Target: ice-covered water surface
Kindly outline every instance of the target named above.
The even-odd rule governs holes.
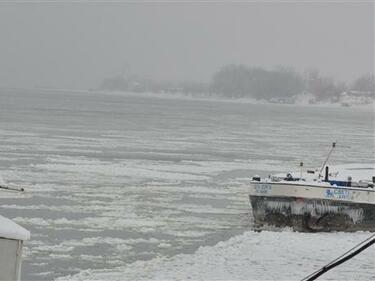
[[[332,159],[333,163],[372,162],[374,154],[374,113],[353,108],[324,108],[245,104],[208,101],[180,100],[91,93],[70,93],[2,92],[0,96],[0,173],[6,182],[25,187],[27,191],[23,194],[0,192],[0,214],[13,219],[31,231],[31,240],[26,242],[23,276],[26,280],[48,280],[90,269],[106,270],[126,266],[134,262],[162,260],[180,254],[193,254],[201,246],[211,246],[247,231],[252,228],[246,186],[249,177],[255,173],[265,175],[270,171],[286,171],[294,168],[302,159],[309,168],[319,166],[330,147],[331,141],[338,141],[338,148]],[[314,246],[306,243],[304,251],[308,252]],[[350,240],[356,234],[348,234]],[[323,234],[320,239],[328,239]]]
[[[247,232],[213,246],[200,247],[194,254],[180,254],[170,258],[158,257],[150,261],[138,261],[126,266],[108,270],[87,270],[73,276],[68,276],[58,279],[58,281],[103,280],[301,280],[351,249],[361,241],[365,240],[372,234],[368,233],[357,233],[353,234],[343,233],[316,234],[296,233],[286,231],[280,232],[265,232],[260,233],[252,232]],[[334,269],[324,275],[324,280],[375,280],[374,270],[375,254],[371,247],[349,262]]]

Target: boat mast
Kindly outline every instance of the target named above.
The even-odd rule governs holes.
[[[332,145],[331,149],[328,154],[319,172],[319,178],[323,177],[322,176],[322,172],[332,153],[336,146],[336,142],[333,142]]]

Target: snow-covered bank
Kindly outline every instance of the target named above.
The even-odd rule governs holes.
[[[227,98],[215,95],[193,95],[178,93],[155,93],[151,92],[137,93],[133,92],[111,91],[94,91],[90,93],[93,93],[107,95],[117,95],[129,97],[157,98],[163,99],[182,100],[206,101],[226,102],[237,103],[263,104],[268,103],[263,100],[258,100],[250,98],[237,98],[235,99]]]
[[[198,94],[170,93],[140,92],[110,91],[103,90],[87,89],[50,88],[10,88],[2,87],[0,90],[33,92],[59,94],[63,93],[89,95],[103,95],[101,96],[111,95],[128,97],[151,98],[179,100],[207,101],[229,103],[254,104],[264,104],[288,106],[311,107],[328,107],[339,108],[348,107],[359,108],[373,111],[375,108],[375,99],[371,97],[355,97],[342,93],[336,102],[324,101],[317,101],[315,97],[311,94],[301,94],[288,98],[278,98],[276,97],[270,100],[262,99],[257,99],[248,97],[244,98],[235,98],[225,97],[214,94]]]
[[[365,232],[349,233],[323,233],[311,234],[286,231],[280,232],[271,232],[265,231],[260,233],[254,232],[248,232],[219,243],[212,247],[208,246],[199,248],[194,254],[180,254],[170,258],[159,257],[148,261],[138,261],[127,266],[111,270],[86,270],[76,275],[57,279],[58,281],[73,280],[299,280],[328,263],[371,235]],[[374,270],[375,252],[373,248],[369,248],[354,258],[324,275],[324,279],[347,280],[375,280]]]
[[[289,102],[285,102],[284,99],[278,99],[276,98],[271,101],[269,101],[262,99],[261,100],[253,98],[228,98],[216,95],[191,95],[179,93],[154,93],[150,92],[140,93],[129,92],[113,91],[91,91],[92,94],[116,95],[132,97],[155,98],[165,99],[184,100],[212,101],[215,102],[238,103],[245,104],[267,104],[289,106],[333,107],[339,108],[346,107],[352,107],[371,110],[374,110],[375,104],[375,100],[370,98],[364,99],[363,100],[350,98],[340,98],[337,102],[321,101],[317,101],[310,95],[303,94],[296,96]]]

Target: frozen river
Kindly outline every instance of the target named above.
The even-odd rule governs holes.
[[[355,162],[372,162],[374,157],[374,111],[367,109],[349,108],[307,107],[180,99],[114,94],[56,92],[40,91],[0,91],[0,172],[6,182],[26,188],[25,194],[0,191],[0,214],[12,219],[31,231],[32,239],[25,244],[25,256],[22,275],[24,280],[49,280],[87,270],[77,277],[90,276],[94,268],[103,279],[103,272],[118,272],[117,278],[126,271],[131,279],[154,278],[188,278],[187,272],[178,271],[175,276],[168,268],[195,269],[193,263],[201,258],[203,262],[210,253],[214,257],[220,256],[220,245],[229,246],[241,239],[255,244],[253,258],[259,256],[274,269],[254,267],[255,279],[275,278],[277,269],[282,266],[288,280],[292,270],[306,266],[306,272],[314,268],[311,262],[330,260],[329,248],[337,254],[369,235],[361,233],[341,234],[337,240],[330,234],[299,235],[287,231],[276,234],[250,232],[252,225],[246,187],[249,178],[254,174],[266,175],[271,171],[287,171],[296,168],[301,160],[308,167],[315,168],[321,164],[333,141],[338,141],[337,150],[330,161],[335,164]],[[360,260],[364,275],[358,275],[356,263],[345,270],[340,277],[369,279],[368,269],[373,265],[373,255],[367,253],[367,258]],[[280,258],[275,258],[271,246],[289,238],[299,242],[290,246]],[[248,274],[238,275],[238,262],[231,275],[226,272],[225,279],[251,278]],[[312,251],[318,241],[327,246],[325,254]],[[147,274],[147,267],[160,269],[160,275]],[[305,256],[296,266],[292,261],[297,261],[296,253]],[[291,261],[291,270],[284,269],[286,259]],[[251,261],[242,267],[251,272]],[[204,277],[209,280],[219,276],[200,274]],[[263,249],[258,244],[263,242],[267,244]],[[335,241],[341,241],[341,246],[335,246]],[[147,275],[140,275],[144,269]]]

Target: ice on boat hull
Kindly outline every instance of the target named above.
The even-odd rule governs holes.
[[[370,231],[375,231],[375,177],[372,176],[375,169],[358,166],[353,164],[347,168],[334,173],[337,177],[329,179],[328,167],[326,170],[326,175],[324,180],[318,177],[301,174],[300,178],[294,178],[289,174],[285,177],[271,176],[263,180],[258,177],[253,177],[253,181],[251,182],[249,192],[253,215],[256,224],[261,225],[267,224],[282,227],[291,227],[298,231],[355,231],[359,230]],[[343,175],[351,181],[346,181],[336,175]],[[352,176],[348,176],[348,173],[356,176],[354,182]],[[368,174],[364,175],[365,170]],[[360,176],[358,170],[362,173]]]
[[[355,231],[360,230],[371,231],[375,231],[375,205],[371,204],[339,201],[324,199],[312,199],[292,197],[284,197],[250,196],[251,206],[256,225],[273,225],[279,227],[291,227],[297,231],[309,232],[322,231]]]

